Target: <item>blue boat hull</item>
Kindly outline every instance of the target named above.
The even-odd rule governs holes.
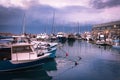
[[[39,59],[35,60],[31,61],[33,60],[27,62],[23,62],[17,63],[17,60],[16,63],[9,60],[6,60],[0,61],[0,72],[14,71],[25,69],[37,66],[44,64],[47,60],[47,58],[42,58],[44,59]]]
[[[55,58],[56,56],[56,51],[57,49],[56,48],[52,48],[49,52],[48,50],[48,53],[51,53],[49,57],[50,58]]]

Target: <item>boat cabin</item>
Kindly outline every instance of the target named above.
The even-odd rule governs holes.
[[[0,45],[0,60],[11,60],[15,61],[22,60],[28,60],[37,59],[38,55],[37,57],[37,54],[34,50],[33,46],[31,44],[27,43],[17,43],[19,44],[14,44],[10,46],[9,47],[4,45]]]
[[[37,54],[35,53],[33,48],[31,44],[25,43],[23,43],[19,44],[21,43],[12,45],[11,50],[11,59],[14,60],[29,60],[36,59],[37,58]]]

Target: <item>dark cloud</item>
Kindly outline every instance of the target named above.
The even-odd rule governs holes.
[[[102,0],[93,0],[89,3],[92,4],[93,7],[98,9],[107,8],[113,7],[120,6],[120,0],[109,0],[105,2]]]
[[[9,32],[16,33],[20,33],[22,30],[21,26],[23,25],[23,22],[24,10],[20,9],[21,8],[10,7],[8,8],[0,6],[0,32]]]
[[[90,8],[77,5],[79,6],[77,6],[73,5],[75,6],[70,5],[72,6],[68,6],[61,8],[57,8],[51,7],[53,6],[39,4],[35,2],[30,2],[29,4],[30,6],[28,7],[30,8],[24,9],[17,7],[13,6],[15,7],[9,7],[7,8],[0,6],[0,26],[3,26],[1,27],[0,27],[0,31],[8,31],[11,30],[12,32],[14,28],[14,31],[19,32],[17,31],[22,32],[22,28],[23,22],[24,13],[26,13],[25,21],[26,31],[31,32],[32,32],[32,31],[36,33],[39,32],[39,33],[45,29],[44,27],[47,26],[47,27],[50,33],[52,31],[50,30],[53,22],[53,14],[55,11],[55,20],[54,25],[57,27],[61,27],[60,25],[62,24],[63,27],[64,23],[69,23],[67,24],[68,26],[72,25],[70,23],[76,21],[81,21],[81,23],[85,21],[88,21],[90,24],[93,20],[94,23],[94,18],[96,20],[95,21],[99,19],[97,19],[93,17],[96,17],[96,14],[98,18],[100,18],[102,17],[99,17],[99,13],[102,13],[102,10],[100,9]],[[97,8],[103,8],[107,6],[101,5],[100,4],[103,4],[102,0],[98,1],[100,0],[95,0],[91,3],[95,5],[93,6]],[[98,7],[97,4],[99,4],[100,5]]]
[[[15,24],[17,25],[22,24],[22,19],[25,12],[26,14],[26,25],[28,25],[32,23],[37,24],[39,23],[42,24],[40,23],[47,24],[45,23],[52,24],[53,16],[53,12],[55,12],[55,23],[58,24],[63,22],[66,17],[67,19],[67,16],[72,15],[74,15],[76,13],[83,13],[85,12],[96,13],[96,11],[92,9],[80,6],[69,6],[61,8],[55,8],[48,5],[45,5],[39,4],[35,2],[30,2],[29,5],[30,3],[30,7],[28,9],[24,10],[20,8],[16,7],[11,7],[7,8],[0,6],[0,25],[3,24]]]
[[[34,16],[32,17],[37,16],[38,18],[41,17],[42,19],[42,15],[44,19],[46,15],[46,17],[47,17],[51,15],[51,13],[52,15],[54,11],[56,11],[58,10],[54,8],[47,5],[38,5],[40,4],[36,5],[38,4],[31,6],[27,11],[28,14],[30,14],[29,17],[31,14],[31,17]]]
[[[7,8],[0,6],[0,25],[5,25],[3,24],[8,25],[6,24],[10,25],[8,24],[14,24],[19,20],[20,20],[23,14],[23,10],[18,8],[15,8],[11,7]]]
[[[8,31],[12,32],[13,31],[17,33],[22,32],[22,28],[23,22],[24,12],[25,14],[25,21],[26,31],[30,31],[28,32],[32,31],[36,32],[37,30],[38,32],[45,26],[50,26],[51,28],[53,16],[53,12],[56,11],[57,13],[57,9],[54,8],[47,5],[39,5],[36,3],[35,2],[33,6],[33,4],[27,9],[22,9],[18,7],[11,7],[5,8],[7,7],[0,6],[0,32],[10,32]]]

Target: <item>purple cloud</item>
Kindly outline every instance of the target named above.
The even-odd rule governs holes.
[[[104,0],[91,0],[90,2],[94,8],[100,9],[104,8],[108,8],[120,6],[120,0],[108,0],[104,2]]]

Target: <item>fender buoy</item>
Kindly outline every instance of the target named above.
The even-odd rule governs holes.
[[[68,53],[66,53],[66,58],[68,55]]]
[[[78,64],[75,60],[75,66],[78,65]]]

